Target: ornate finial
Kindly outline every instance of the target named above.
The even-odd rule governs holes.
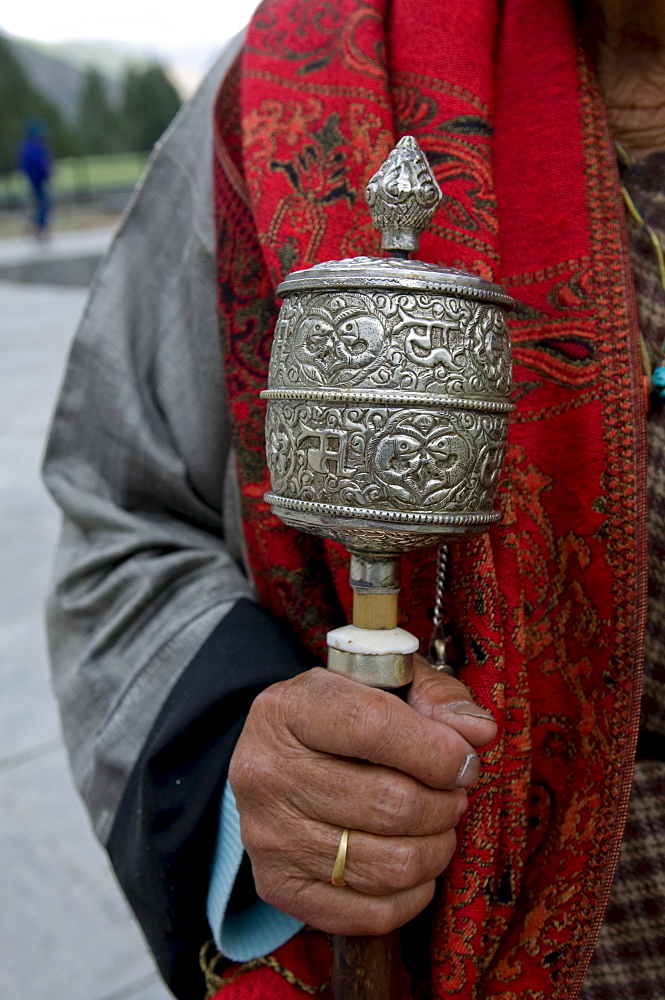
[[[382,250],[409,252],[418,249],[421,234],[429,224],[442,199],[442,193],[427,160],[414,137],[404,136],[367,184],[366,196],[374,224],[382,233]]]

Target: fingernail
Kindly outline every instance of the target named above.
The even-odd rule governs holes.
[[[475,703],[471,701],[455,701],[446,703],[445,707],[449,710],[456,714],[471,716],[477,718],[485,719],[494,721],[494,717],[491,713]]]
[[[456,783],[458,787],[465,787],[471,785],[478,777],[480,773],[480,761],[476,752],[471,752],[466,755],[464,762],[458,774]]]

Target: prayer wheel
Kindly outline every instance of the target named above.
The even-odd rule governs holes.
[[[403,137],[368,186],[368,201],[375,224],[383,232],[382,248],[400,256],[329,261],[289,275],[277,290],[284,300],[276,328],[269,373],[266,439],[272,489],[266,496],[274,512],[292,527],[340,541],[352,552],[351,581],[355,594],[354,625],[329,633],[329,668],[378,687],[395,688],[409,682],[410,656],[418,643],[397,628],[398,556],[405,550],[455,540],[486,529],[500,517],[493,508],[505,447],[511,402],[511,353],[505,314],[514,301],[499,287],[469,273],[408,259],[442,198],[440,189],[415,139]]]

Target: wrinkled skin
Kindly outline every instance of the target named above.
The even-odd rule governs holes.
[[[582,21],[588,47],[596,64],[599,82],[613,135],[633,157],[640,158],[665,148],[665,103],[662,98],[665,87],[665,4],[660,0],[582,0]]]
[[[423,658],[416,656],[416,673],[406,703],[389,693],[366,687],[318,668],[270,687],[255,700],[232,759],[229,778],[240,812],[242,840],[251,860],[257,892],[265,901],[323,931],[344,934],[383,934],[403,925],[426,906],[434,894],[435,878],[448,866],[456,845],[455,827],[467,806],[466,788],[478,777],[480,766],[475,750],[495,738],[497,727],[490,714],[475,704],[466,686],[432,669]],[[344,889],[332,886],[330,879],[343,827],[350,827]]]

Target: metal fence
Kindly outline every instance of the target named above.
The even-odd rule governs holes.
[[[50,187],[52,199],[56,202],[85,202],[106,196],[130,192],[136,184],[146,163],[147,153],[124,153],[120,154],[59,159],[55,163]],[[0,209],[20,208],[28,203],[30,196],[28,182],[20,170],[0,175]]]

